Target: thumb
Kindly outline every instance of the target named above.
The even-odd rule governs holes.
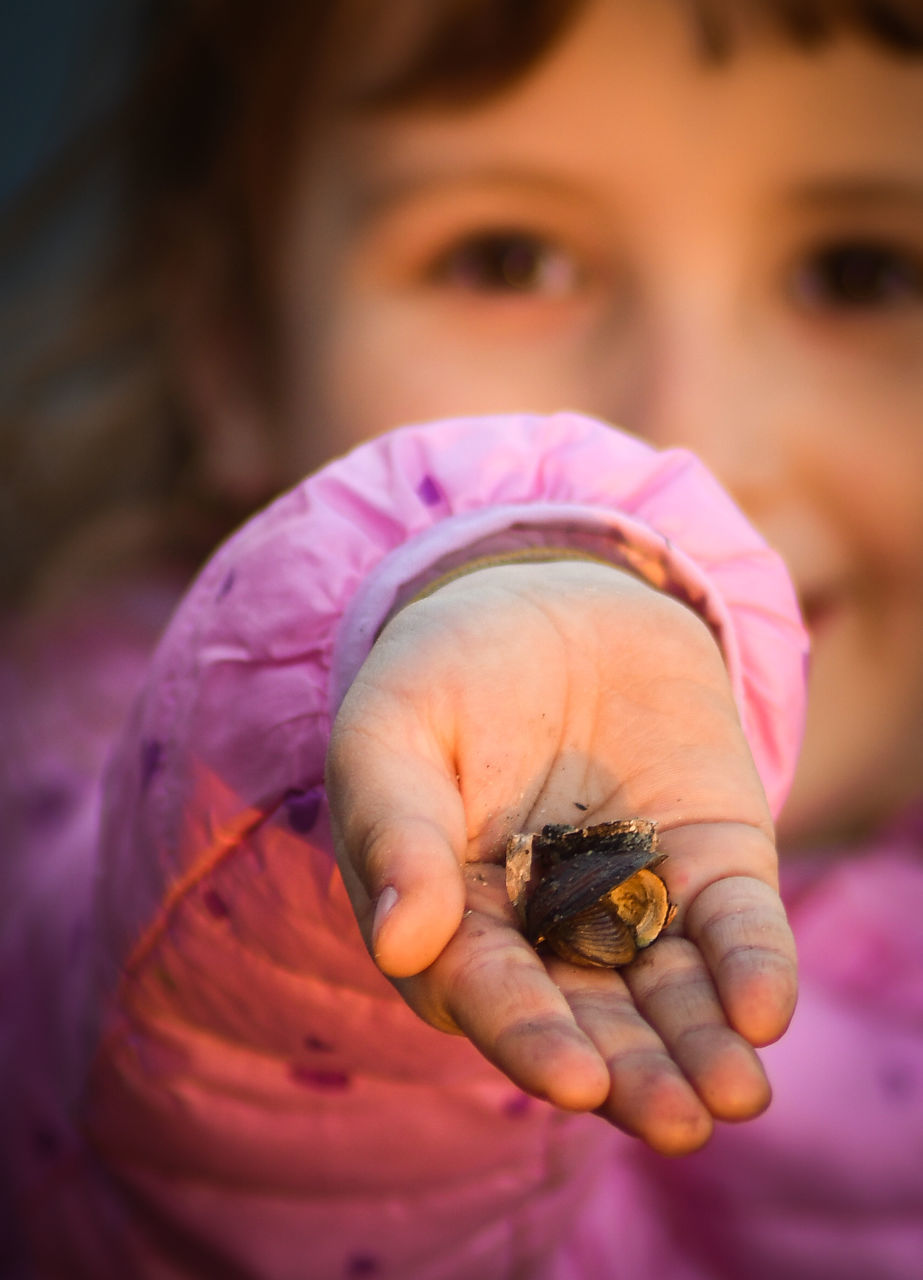
[[[347,699],[336,722],[328,752],[326,778],[335,846],[341,872],[367,946],[384,973],[395,978],[412,976],[432,964],[459,927],[466,906],[463,869],[467,845],[464,809],[454,776],[433,751],[416,748],[400,730],[407,713],[393,710],[387,718],[388,733],[376,733],[368,706],[362,707],[361,728],[352,703]]]

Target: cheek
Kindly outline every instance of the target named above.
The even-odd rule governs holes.
[[[836,402],[845,409],[824,431],[825,450],[816,459],[819,481],[836,505],[847,538],[851,541],[859,557],[886,578],[899,577],[919,582],[923,579],[923,394],[902,396],[890,388],[881,388],[881,394],[852,403],[844,396]]]
[[[913,448],[900,446],[904,444],[885,438],[870,444],[865,453],[864,467],[857,471],[851,491],[856,511],[856,523],[861,521],[866,550],[885,578],[920,585],[923,581],[923,453],[915,441]]]

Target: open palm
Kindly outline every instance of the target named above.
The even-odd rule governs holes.
[[[434,1026],[465,1035],[519,1086],[566,1109],[594,1110],[664,1153],[690,1152],[707,1140],[714,1119],[743,1119],[761,1112],[769,1100],[768,1084],[752,1047],[778,1038],[792,1014],[796,991],[794,947],[776,889],[776,857],[766,801],[739,723],[720,652],[705,624],[682,604],[609,567],[577,561],[484,569],[458,579],[394,617],[345,698],[334,728],[328,764],[328,786],[340,864],[361,929],[376,960],[417,1013]],[[620,972],[584,969],[538,955],[522,936],[505,893],[503,858],[508,835],[552,822],[591,823],[630,816],[656,819],[667,858],[659,869],[679,910],[667,934]]]

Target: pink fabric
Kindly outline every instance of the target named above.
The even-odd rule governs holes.
[[[887,1012],[856,997],[864,965],[828,983],[826,940],[807,950],[806,1016],[773,1053],[781,1099],[761,1122],[724,1132],[700,1158],[660,1162],[595,1118],[566,1116],[521,1095],[462,1041],[433,1032],[411,1014],[365,955],[332,857],[321,778],[330,718],[341,692],[392,603],[463,549],[498,538],[586,545],[619,563],[629,561],[701,609],[722,640],[756,762],[776,806],[789,779],[801,722],[803,638],[784,570],[692,457],[660,453],[583,417],[466,420],[404,430],[366,445],[287,494],[219,550],[184,600],[155,656],[109,775],[104,836],[97,849],[89,825],[50,855],[33,845],[6,950],[8,1148],[40,1275],[164,1277],[541,1277],[634,1276],[655,1267],[670,1280],[751,1274],[749,1249],[776,1240],[786,1276],[846,1275],[836,1238],[841,1201],[814,1195],[807,1224],[787,1188],[808,1142],[793,1141],[803,1100],[825,1115],[826,1046],[838,1001],[848,1013],[836,1046],[845,1091],[833,1093],[817,1161],[834,1169],[850,1154],[851,1107],[869,1082],[847,1068],[871,1046],[871,1025],[903,1029],[908,1001],[903,990]],[[890,1104],[904,1106],[887,1166],[896,1219],[881,1229],[880,1192],[855,1164],[849,1224],[905,1278],[915,1203],[912,1077],[919,1061],[891,1047]],[[869,869],[859,860],[851,897],[818,880],[815,917],[874,941],[860,906]],[[707,1187],[717,1188],[742,1223],[684,1209]],[[905,852],[908,902],[921,893],[919,863]]]
[[[923,1258],[923,919],[923,864],[919,831],[884,835],[875,847],[835,863],[824,857],[785,868],[783,887],[799,949],[802,987],[795,1019],[784,1040],[762,1052],[775,1094],[768,1113],[743,1127],[721,1130],[705,1150],[673,1166],[641,1154],[659,1196],[656,1210],[669,1233],[684,1241],[703,1262],[703,1275],[774,1280],[781,1276],[845,1280],[909,1280],[920,1275]]]

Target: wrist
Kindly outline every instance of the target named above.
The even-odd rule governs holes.
[[[641,573],[627,565],[614,563],[612,559],[575,547],[549,545],[524,547],[503,552],[474,556],[431,578],[409,598],[396,604],[386,619],[386,623],[403,609],[428,597],[456,581],[488,569],[522,566],[533,566],[572,562],[589,563],[624,572],[642,581],[649,581]]]

